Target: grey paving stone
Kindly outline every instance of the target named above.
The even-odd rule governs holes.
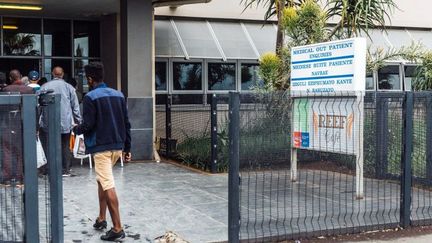
[[[119,197],[121,218],[128,236],[126,242],[148,242],[170,230],[175,232],[191,242],[210,242],[227,240],[227,220],[228,216],[227,197],[227,175],[207,175],[190,171],[170,164],[160,163],[130,163],[123,168],[116,166],[113,171],[116,183],[116,190]],[[98,201],[94,170],[90,170],[87,164],[81,167],[77,166],[73,167],[73,172],[77,176],[64,179],[64,206],[65,224],[64,229],[66,242],[78,241],[85,242],[100,242],[99,238],[102,233],[92,229],[92,224],[98,213]],[[111,223],[107,212],[109,228]]]

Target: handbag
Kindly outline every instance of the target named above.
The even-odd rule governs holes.
[[[84,136],[82,135],[76,135],[75,138],[75,142],[73,150],[73,156],[78,159],[81,158],[85,158],[89,155],[86,155],[86,151],[84,140]]]
[[[71,133],[69,143],[69,148],[72,153],[75,145],[75,134],[73,133]]]
[[[36,140],[37,158],[37,168],[39,168],[47,164],[47,160],[41,143],[39,138],[38,136]]]

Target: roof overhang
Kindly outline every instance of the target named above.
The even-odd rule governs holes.
[[[165,7],[163,6],[177,7],[183,5],[191,4],[204,3],[208,3],[212,1],[210,0],[153,0],[153,6],[156,7]]]

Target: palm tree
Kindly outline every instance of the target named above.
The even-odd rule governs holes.
[[[4,42],[4,51],[9,55],[25,55],[32,56],[39,55],[39,51],[33,49],[35,41],[34,40],[35,35],[16,33],[18,34],[9,35],[5,35]]]
[[[278,24],[277,33],[276,48],[276,52],[279,56],[281,53],[281,49],[283,46],[284,41],[284,37],[282,25],[282,16],[284,8],[288,7],[297,6],[304,2],[306,0],[241,0],[242,3],[244,3],[245,7],[244,11],[249,8],[254,7],[263,7],[267,8],[264,18],[265,21],[267,21],[274,16],[278,17],[277,18]]]
[[[349,38],[357,36],[362,32],[366,33],[368,35],[369,28],[385,28],[386,20],[390,20],[390,16],[393,10],[397,7],[393,0],[329,0],[326,7],[327,11],[327,20],[332,19],[339,19],[338,23],[332,30],[329,36],[329,40],[335,36]]]

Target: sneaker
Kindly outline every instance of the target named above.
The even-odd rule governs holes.
[[[64,177],[69,177],[72,175],[70,173],[66,172],[61,175]]]
[[[96,218],[94,225],[93,223],[93,228],[97,230],[102,230],[107,228],[107,221],[105,220],[99,221],[99,218]]]
[[[106,234],[101,236],[100,239],[106,241],[119,241],[123,240],[126,236],[124,231],[122,230],[119,232],[114,232],[113,228],[110,229],[110,230],[106,232]]]

